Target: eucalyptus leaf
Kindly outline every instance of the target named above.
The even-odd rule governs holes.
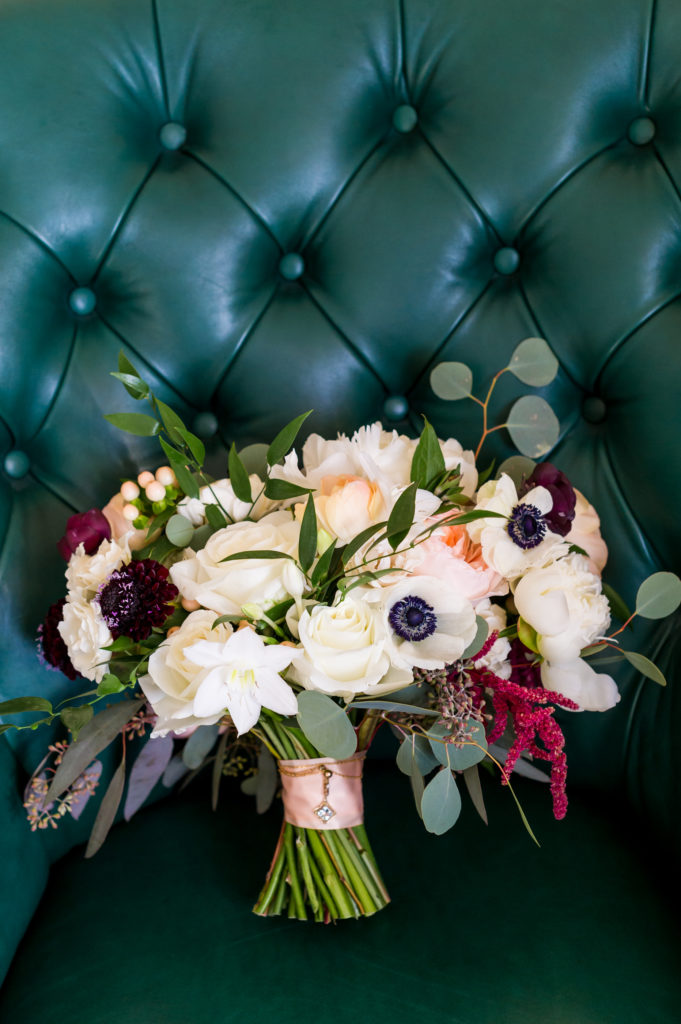
[[[236,497],[241,501],[251,503],[253,499],[250,480],[246,469],[237,452],[234,442],[229,450],[228,461],[228,466],[229,478]]]
[[[166,524],[165,529],[166,536],[173,546],[180,548],[185,548],[190,544],[194,533],[194,528],[187,518],[178,513],[173,515]]]
[[[128,783],[128,788],[124,808],[124,817],[127,822],[144,803],[156,785],[162,778],[172,756],[174,745],[173,737],[167,736],[150,738],[143,746],[133,764]]]
[[[217,528],[211,524],[211,515],[209,515],[209,509],[218,512],[220,510],[214,505],[206,505],[206,516],[209,521],[205,524],[194,529],[194,532],[189,546],[192,550],[199,551],[203,549],[208,541]]]
[[[104,418],[110,423],[118,429],[136,436],[154,436],[159,432],[160,426],[158,422],[155,418],[143,413],[115,413],[105,415]]]
[[[88,704],[77,707],[66,707],[61,711],[60,716],[61,721],[71,732],[74,740],[76,740],[81,729],[93,718],[94,712],[93,707]]]
[[[428,740],[422,736],[413,735],[405,737],[398,750],[396,761],[397,766],[403,774],[410,776],[417,770],[423,776],[427,775],[438,763],[431,750]]]
[[[384,710],[384,711],[404,714],[409,713],[423,715],[429,717],[439,717],[439,712],[415,705],[393,701],[381,700],[358,700],[350,703],[348,707],[361,709]]]
[[[423,796],[425,788],[425,781],[423,776],[418,768],[418,763],[414,762],[410,776],[410,782],[417,812],[420,818],[423,818],[421,806]]]
[[[79,778],[73,785],[71,789],[71,799],[69,805],[69,813],[74,820],[78,820],[82,814],[92,794],[89,788],[84,785],[78,785],[81,781]],[[90,785],[96,784],[100,780],[103,768],[101,761],[95,760],[87,769],[88,781]]]
[[[274,799],[278,783],[278,773],[275,760],[265,746],[261,743],[258,755],[257,770],[257,784],[255,793],[256,801],[256,812],[261,815],[268,810]]]
[[[170,789],[179,781],[188,774],[189,770],[185,764],[181,754],[176,754],[171,759],[162,777],[162,783],[164,787]]]
[[[37,711],[52,713],[52,706],[50,702],[44,698],[40,697],[29,697],[14,698],[0,703],[0,715],[9,715],[26,712]]]
[[[665,676],[657,666],[649,659],[640,653],[627,651],[620,649],[620,653],[643,675],[662,686],[667,685]]]
[[[647,619],[660,619],[672,614],[681,605],[681,580],[676,574],[669,572],[657,572],[647,578],[639,587],[636,598],[636,613]]]
[[[428,488],[433,480],[445,473],[445,462],[437,435],[429,421],[424,416],[424,427],[413,455],[410,470],[410,479],[418,487],[424,489]]]
[[[489,627],[485,619],[476,614],[476,635],[461,656],[461,660],[465,660],[470,659],[477,655],[486,642],[489,634]]]
[[[456,822],[461,810],[461,798],[452,772],[446,768],[442,768],[429,782],[425,787],[421,801],[421,808],[424,825],[428,831],[437,835],[445,834]]]
[[[472,392],[473,378],[472,370],[466,364],[459,362],[442,362],[431,371],[430,382],[433,392],[440,398],[447,401],[454,401],[470,397]]]
[[[125,781],[125,753],[122,760],[113,776],[100,805],[88,842],[85,853],[85,858],[90,858],[96,854],[103,844],[113,824],[122,797]]]
[[[356,751],[357,741],[355,732],[345,711],[328,696],[319,692],[304,690],[298,696],[298,722],[307,739],[319,750],[322,755],[341,760],[349,757]]]
[[[69,787],[83,772],[99,753],[111,743],[124,727],[146,702],[146,698],[139,698],[132,700],[124,700],[112,705],[93,717],[90,721],[80,732],[76,741],[69,745],[60,764],[55,772],[46,797],[46,804],[55,799]]]
[[[288,452],[294,443],[301,427],[303,423],[313,410],[309,411],[300,415],[288,423],[276,436],[268,448],[266,458],[269,466],[276,465]]]
[[[548,384],[553,381],[557,373],[559,364],[557,359],[544,339],[535,337],[530,337],[521,342],[516,348],[508,365],[509,371],[525,384],[535,387],[540,387]]]
[[[449,733],[445,726],[437,725],[430,729],[428,734],[432,751],[440,764],[453,770],[463,770],[481,761],[486,756],[487,748],[484,725],[476,722],[473,726],[472,742],[459,747],[450,742],[443,742]]]
[[[472,765],[463,771],[463,778],[470,798],[477,812],[485,824],[489,824],[480,780],[478,765]]]
[[[299,537],[298,558],[301,569],[306,573],[311,567],[315,557],[317,548],[317,520],[313,496],[309,494],[302,520]]]
[[[513,442],[521,454],[534,458],[545,456],[558,441],[560,430],[559,422],[553,411],[546,401],[538,396],[531,395],[522,397],[515,402],[510,411],[506,425]]]
[[[537,465],[535,461],[523,455],[515,455],[506,459],[499,467],[496,475],[497,479],[503,474],[509,476],[518,490],[522,485],[531,475]]]
[[[182,752],[182,760],[189,769],[194,770],[198,768],[213,748],[219,735],[219,724],[198,727],[188,738]]]

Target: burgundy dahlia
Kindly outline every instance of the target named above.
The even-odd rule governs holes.
[[[58,550],[66,562],[82,542],[86,554],[93,554],[99,547],[102,541],[111,539],[111,526],[101,511],[94,508],[86,512],[73,515],[67,521],[65,534],[57,544]]]
[[[549,491],[553,500],[553,508],[543,518],[551,531],[564,537],[569,533],[575,516],[576,494],[568,478],[551,463],[545,462],[537,465],[521,490],[521,497],[534,487],[541,486]]]
[[[154,627],[162,625],[173,610],[172,602],[178,597],[178,589],[168,581],[168,569],[154,559],[144,559],[131,562],[114,571],[98,591],[98,600],[102,616],[109,628],[114,639],[122,635],[138,642],[147,638]]]
[[[63,598],[57,602],[51,605],[42,624],[38,627],[37,636],[37,642],[39,657],[47,665],[61,671],[71,680],[75,680],[78,675],[72,664],[68,654],[67,648],[58,630],[58,626],[62,619],[64,606],[67,599]]]

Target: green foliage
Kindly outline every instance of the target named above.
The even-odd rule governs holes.
[[[446,768],[442,768],[430,781],[425,787],[421,801],[421,809],[423,821],[427,831],[439,835],[444,834],[457,822],[461,809],[461,798],[452,772]]]
[[[219,724],[198,727],[187,740],[182,751],[182,760],[188,768],[194,770],[199,768],[214,746],[219,734]]]
[[[238,560],[261,559],[281,559],[286,558],[295,561],[294,557],[284,552],[264,549],[262,550],[256,550],[236,552],[220,560],[221,562],[225,562]]]
[[[347,565],[350,560],[374,535],[387,526],[387,521],[383,521],[378,523],[373,524],[362,531],[343,547],[341,555],[342,565]]]
[[[104,418],[118,429],[136,436],[153,436],[157,435],[160,429],[160,425],[154,417],[141,413],[116,413],[104,415]]]
[[[672,614],[681,605],[681,580],[676,574],[669,572],[658,572],[648,577],[639,587],[636,598],[636,613],[647,619],[660,619]]]
[[[101,802],[85,852],[85,858],[90,858],[96,854],[103,844],[114,821],[122,797],[125,781],[125,754],[112,778],[108,788]]]
[[[508,370],[525,384],[535,387],[540,387],[548,384],[555,379],[558,369],[558,361],[544,339],[534,337],[530,337],[521,342],[516,348],[508,365]]]
[[[536,654],[539,654],[538,643],[538,636],[537,632],[533,627],[520,617],[517,619],[517,632],[518,638],[523,645]]]
[[[149,388],[147,384],[138,377],[127,373],[120,373],[112,372],[110,375],[119,380],[123,385],[128,393],[133,399],[138,400],[146,398],[149,393]]]
[[[269,466],[274,466],[283,459],[293,445],[303,423],[307,418],[311,414],[312,410],[300,415],[288,423],[276,436],[268,448],[266,458]]]
[[[185,517],[180,514],[175,514],[166,522],[165,531],[166,536],[172,545],[179,548],[187,547],[190,543],[194,533],[194,529],[191,523]]]
[[[522,454],[534,458],[540,458],[548,453],[558,440],[560,431],[559,421],[546,401],[538,396],[524,396],[516,401],[510,411],[506,426],[514,444]]]
[[[332,562],[336,553],[336,537],[329,546],[328,546],[320,557],[312,572],[311,581],[314,587],[318,585],[328,578]]]
[[[182,445],[183,441],[182,435],[186,428],[183,421],[173,409],[154,395],[153,404],[160,414],[164,426],[171,442],[176,445]]]
[[[125,687],[118,677],[111,673],[107,673],[102,679],[97,688],[96,692],[98,696],[105,696],[121,692]]]
[[[602,590],[609,603],[612,616],[622,622],[626,621],[631,617],[631,613],[627,605],[618,593],[608,583],[602,582]]]
[[[514,455],[505,460],[499,467],[496,475],[498,479],[504,473],[510,477],[517,489],[529,478],[536,466],[536,462],[524,455]]]
[[[27,697],[14,698],[0,703],[0,716],[10,715],[27,712],[40,711],[52,714],[52,705],[46,698],[29,696]]]
[[[413,525],[417,484],[413,481],[400,495],[394,505],[387,523],[386,532],[388,542],[394,551],[405,538]]]
[[[416,735],[405,737],[398,750],[396,764],[400,771],[409,776],[413,775],[416,770],[424,777],[439,763],[433,754],[428,741],[425,737]]]
[[[459,362],[442,362],[431,371],[430,382],[433,392],[440,398],[447,401],[454,401],[470,397],[472,392],[473,378],[472,371],[466,364]]]
[[[223,512],[219,506],[209,502],[205,507],[206,518],[211,529],[211,532],[223,528],[227,525],[227,521]],[[207,537],[205,537],[198,551],[206,544]]]
[[[421,715],[428,717],[439,717],[439,712],[413,704],[401,702],[384,700],[358,700],[350,703],[348,707],[367,710],[368,709],[404,714],[409,713]]]
[[[251,503],[253,499],[250,480],[246,469],[236,450],[234,442],[229,450],[228,461],[228,467],[229,477],[236,497],[241,501]]]
[[[322,755],[341,760],[349,757],[355,752],[357,744],[356,734],[345,711],[328,696],[319,692],[304,690],[298,696],[298,722],[305,736]]]
[[[93,708],[89,703],[78,707],[66,707],[61,711],[60,716],[61,721],[71,732],[74,740],[76,740],[81,730],[93,717],[94,712]]]
[[[298,559],[302,571],[307,573],[311,566],[316,555],[317,545],[317,520],[314,501],[312,495],[309,495],[303,516],[299,537]]]
[[[641,674],[662,686],[667,685],[665,676],[657,666],[649,659],[643,655],[637,652],[626,651],[620,648],[621,655],[629,661]]]
[[[454,743],[443,742],[451,734],[445,725],[437,725],[429,730],[428,734],[432,751],[439,763],[452,770],[463,770],[483,760],[487,752],[487,745],[484,727],[481,723],[475,722],[472,729],[472,741],[458,748]]]
[[[312,489],[293,484],[288,481],[275,478],[269,478],[266,483],[265,488],[265,496],[273,500],[286,500],[290,498],[304,496],[310,494]]]
[[[245,468],[248,474],[256,474],[263,480],[267,473],[267,445],[256,443],[247,446],[240,451],[240,457]]]
[[[445,472],[445,462],[437,436],[431,424],[424,418],[425,424],[413,456],[410,471],[410,479],[418,488],[430,489],[433,481]]]
[[[487,622],[480,616],[476,614],[476,634],[472,641],[464,651],[462,655],[462,660],[473,658],[481,649],[487,640],[489,633],[489,628]]]
[[[463,771],[463,776],[469,796],[477,812],[486,825],[488,821],[481,785],[478,766],[473,765]]]

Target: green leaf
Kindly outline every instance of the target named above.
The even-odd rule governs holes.
[[[52,706],[49,701],[41,697],[28,697],[14,698],[0,703],[0,715],[9,715],[26,712],[41,711],[52,714]]]
[[[414,762],[410,776],[410,782],[417,812],[420,818],[423,818],[421,807],[421,803],[425,789],[425,783],[424,778],[418,767],[418,763]]]
[[[145,697],[132,700],[124,700],[109,707],[93,717],[81,731],[77,740],[68,747],[61,763],[56,770],[45,799],[46,804],[55,799],[75,781],[102,750],[110,744],[146,701]]]
[[[438,763],[431,750],[428,742],[425,737],[412,735],[406,737],[399,747],[396,759],[397,768],[404,774],[410,776],[417,770],[423,776],[427,775]]]
[[[350,708],[381,710],[389,712],[405,714],[409,713],[422,715],[428,717],[439,717],[439,712],[416,705],[394,701],[378,700],[369,700],[367,701],[354,701],[349,704]]]
[[[219,561],[224,562],[238,560],[261,559],[278,559],[287,558],[295,562],[295,559],[290,555],[284,552],[268,550],[243,551],[234,553]]]
[[[205,446],[202,440],[186,428],[179,431],[184,442],[189,449],[199,468],[202,467],[205,460]]]
[[[111,372],[111,376],[119,380],[124,386],[129,395],[136,400],[146,398],[149,393],[149,388],[147,384],[138,377],[125,373],[121,373]]]
[[[211,792],[211,806],[213,811],[216,811],[218,806],[220,785],[223,777],[223,771],[226,748],[229,736],[229,731],[225,729],[225,732],[220,736],[212,769]]]
[[[461,656],[461,660],[471,659],[478,654],[487,640],[489,633],[489,628],[487,622],[480,616],[476,614],[476,635]]]
[[[216,530],[224,528],[227,524],[227,521],[221,509],[218,505],[209,502],[205,507],[205,512],[206,518],[212,530]],[[201,546],[201,548],[205,545],[205,541]]]
[[[173,465],[173,470],[180,486],[185,495],[191,498],[199,498],[200,494],[199,486],[191,472],[184,465],[174,462]]]
[[[118,652],[127,650],[134,646],[134,642],[130,637],[124,636],[120,636],[106,647],[102,648],[104,650],[114,652]]]
[[[547,402],[538,396],[524,396],[516,401],[510,411],[506,425],[513,442],[521,454],[534,458],[538,458],[547,454],[558,441],[560,430],[559,420]]]
[[[335,554],[337,540],[336,537],[326,549],[319,559],[313,570],[311,578],[313,586],[316,586],[326,579],[329,573],[330,566]]]
[[[209,519],[208,523],[196,528],[189,546],[192,550],[199,551],[203,549],[208,541],[215,531],[215,527],[212,525],[208,516],[208,508],[212,508],[218,511],[216,506],[206,506],[206,514]]]
[[[303,517],[299,537],[298,558],[301,569],[306,573],[310,568],[315,558],[317,546],[317,519],[313,497],[309,494]]]
[[[92,705],[86,704],[78,707],[67,707],[62,710],[60,714],[60,718],[63,724],[71,731],[74,741],[76,740],[80,731],[93,717],[94,712]]]
[[[190,522],[181,514],[177,513],[172,516],[165,525],[165,533],[168,539],[174,547],[185,548],[190,544],[194,533],[194,528]]]
[[[395,503],[388,520],[386,530],[388,543],[394,551],[405,538],[413,524],[417,484],[413,481],[400,495]]]
[[[212,725],[198,727],[187,740],[182,752],[182,760],[189,769],[194,770],[200,767],[204,760],[213,748],[219,735],[219,723]]]
[[[469,796],[477,812],[486,825],[488,821],[481,785],[478,766],[474,765],[464,770],[463,776]]]
[[[5,723],[7,724],[0,724],[0,735],[1,735],[9,730],[13,728],[17,728],[16,726],[10,723]]]
[[[424,427],[412,459],[410,474],[410,479],[417,487],[427,489],[434,479],[445,472],[445,463],[438,438],[432,426],[424,416]]]
[[[658,667],[646,657],[637,652],[626,651],[620,648],[620,652],[641,674],[662,686],[667,686],[666,678]]]
[[[270,445],[267,451],[267,462],[269,466],[274,466],[287,454],[294,443],[301,427],[303,423],[311,413],[312,410],[300,415],[287,424],[276,436]]]
[[[250,480],[247,471],[238,454],[234,442],[229,450],[228,463],[228,471],[230,480],[236,497],[241,501],[251,503],[253,500]]]
[[[105,419],[118,429],[136,436],[155,436],[161,427],[156,419],[146,414],[138,413],[116,413],[103,415]]]
[[[504,473],[509,476],[518,490],[533,472],[536,466],[536,462],[524,455],[514,455],[507,459],[500,465],[496,475],[497,479]]]
[[[478,478],[478,488],[487,481],[491,477],[493,472],[496,465],[496,459],[492,459],[491,463],[490,463],[486,469],[479,473]]]
[[[308,740],[319,750],[321,755],[341,760],[349,757],[356,751],[357,739],[355,732],[345,711],[329,697],[319,692],[304,690],[298,696],[298,722]]]
[[[241,450],[240,457],[248,474],[257,474],[261,479],[265,478],[267,471],[267,445],[256,443],[247,446]]]
[[[425,787],[421,801],[421,809],[423,821],[427,831],[439,835],[444,834],[457,822],[461,809],[461,798],[452,772],[446,768],[442,768]]]
[[[544,339],[534,337],[530,337],[521,342],[516,348],[508,365],[509,371],[525,384],[535,387],[539,387],[549,384],[555,377],[558,370],[558,361]]]
[[[631,612],[623,599],[608,583],[602,582],[602,590],[609,603],[611,611],[613,617],[623,622],[627,621],[631,616]]]
[[[288,481],[275,478],[269,478],[266,483],[265,488],[265,496],[273,500],[283,500],[294,497],[302,496],[311,493],[312,489],[299,486]]]
[[[470,397],[472,392],[473,376],[471,369],[465,364],[460,362],[442,362],[431,371],[430,382],[433,392],[440,398],[447,401],[454,401]]]
[[[261,743],[258,755],[257,770],[257,783],[255,791],[256,803],[256,812],[261,815],[268,810],[274,799],[277,789],[279,778],[276,762],[265,746]]]
[[[681,605],[681,580],[676,574],[669,572],[658,572],[648,577],[639,587],[636,598],[636,613],[647,619],[660,619],[672,614]]]
[[[528,623],[519,616],[517,623],[517,630],[518,638],[523,645],[534,653],[539,655],[538,642],[538,635],[536,630]]]
[[[106,696],[120,692],[126,688],[116,675],[108,672],[102,679],[98,686],[96,691],[98,696]]]
[[[178,465],[181,467],[186,468],[187,459],[185,454],[168,443],[162,436],[158,438],[160,444],[174,469]]]
[[[387,520],[374,524],[363,530],[344,546],[341,553],[341,559],[343,566],[347,565],[351,558],[379,531],[387,526]]]
[[[186,430],[185,425],[181,418],[172,408],[162,401],[155,397],[154,402],[160,413],[163,423],[170,438],[174,444],[179,444],[183,442],[182,432]]]
[[[118,352],[118,369],[120,373],[123,373],[138,379],[141,379],[140,375],[136,368],[128,359],[122,349]]]
[[[436,525],[447,525],[462,525],[480,519],[496,517],[497,518],[509,518],[503,514],[489,510],[480,509],[455,515],[457,516],[450,517]]]
[[[487,748],[484,725],[476,722],[473,726],[472,742],[459,747],[452,743],[442,742],[450,733],[448,728],[443,725],[437,725],[428,731],[428,736],[433,754],[442,765],[453,770],[463,770],[481,761],[486,756]]]
[[[121,761],[113,776],[100,805],[88,842],[85,853],[85,858],[90,858],[96,854],[103,844],[113,824],[122,797],[125,781],[125,752]]]

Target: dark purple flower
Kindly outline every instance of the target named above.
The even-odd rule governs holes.
[[[93,554],[99,547],[102,541],[111,539],[111,526],[101,511],[97,509],[92,509],[87,512],[73,515],[67,521],[65,534],[57,544],[58,550],[67,563],[81,542],[86,554]]]
[[[38,627],[37,638],[38,653],[41,661],[50,667],[56,668],[62,672],[71,680],[75,680],[78,675],[70,660],[66,646],[58,630],[58,626],[63,616],[63,609],[66,599],[62,598],[61,600],[51,605],[43,623]]]
[[[178,597],[179,591],[173,584],[168,582],[168,569],[160,563],[152,559],[144,559],[131,562],[114,571],[98,591],[98,600],[102,616],[115,639],[123,634],[137,642],[147,638],[155,626],[161,626],[173,610],[172,602]]]
[[[575,516],[576,494],[568,478],[550,462],[545,462],[537,465],[521,489],[521,496],[525,494],[535,486],[542,486],[549,491],[553,500],[553,508],[543,516],[550,531],[564,537],[569,533]]]

